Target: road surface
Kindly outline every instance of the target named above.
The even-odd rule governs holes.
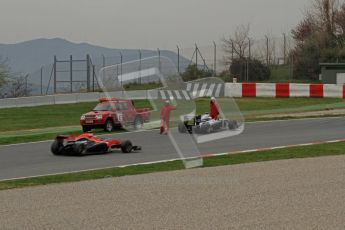
[[[179,157],[167,136],[158,134],[158,130],[141,132],[117,134],[112,135],[121,139],[130,139],[134,144],[143,146],[143,150],[137,153],[123,154],[119,152],[103,155],[97,155],[82,157],[55,156],[50,153],[51,141],[5,146],[0,146],[0,180],[6,179],[60,173],[74,171],[125,165],[139,163],[172,159]],[[213,153],[221,153],[280,146],[313,142],[341,139],[345,139],[345,118],[333,118],[311,119],[280,121],[251,123],[246,123],[244,132],[237,136],[198,145],[200,152],[204,154]]]

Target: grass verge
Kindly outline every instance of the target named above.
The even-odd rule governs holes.
[[[59,183],[74,182],[112,177],[119,177],[133,175],[180,170],[184,168],[182,161],[174,161],[170,162],[136,166],[131,166],[123,168],[115,167],[115,168],[90,171],[64,174],[14,180],[4,181],[0,181],[0,190],[19,188],[26,187]],[[206,158],[204,160],[204,167],[212,167],[248,163],[301,158],[308,158],[326,156],[345,155],[345,142],[340,142],[338,143],[333,143],[299,147],[294,147],[290,148],[239,154],[235,154]]]

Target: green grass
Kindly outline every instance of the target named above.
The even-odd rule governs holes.
[[[69,104],[57,105],[48,105],[32,107],[26,107],[14,108],[0,109],[0,120],[1,124],[0,128],[0,132],[7,131],[37,129],[51,127],[72,126],[79,125],[79,121],[81,114],[88,112],[94,108],[97,102],[88,102],[84,103]],[[135,100],[135,106],[138,108],[142,107],[149,106],[148,101],[139,100]]]
[[[174,161],[170,162],[138,166],[131,166],[123,168],[115,168],[73,173],[57,175],[45,176],[40,177],[23,179],[4,181],[0,181],[0,190],[1,190],[51,184],[57,183],[74,182],[112,177],[118,177],[142,174],[180,170],[184,168],[182,161]],[[345,155],[345,142],[340,142],[338,143],[323,144],[310,146],[289,148],[241,154],[237,154],[214,157],[204,159],[204,167],[210,167],[248,163],[270,161],[277,160],[301,158],[308,158],[326,156]]]

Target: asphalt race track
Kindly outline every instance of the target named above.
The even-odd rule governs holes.
[[[165,160],[179,158],[168,137],[164,135],[159,135],[157,130],[141,132],[114,134],[119,139],[129,139],[136,145],[142,145],[143,149],[141,152],[125,154],[118,152],[102,155],[94,155],[82,157],[62,156],[55,156],[50,153],[50,149],[51,141],[5,146],[0,146],[0,180],[32,176],[51,174],[116,166],[131,164]],[[328,118],[265,122],[251,123],[247,123],[244,132],[237,136],[199,145],[201,154],[230,152],[287,145],[308,143],[322,141],[341,139],[345,139],[345,118]]]

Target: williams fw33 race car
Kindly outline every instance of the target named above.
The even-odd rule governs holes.
[[[74,155],[78,156],[92,154],[99,154],[108,153],[115,149],[120,149],[124,153],[129,153],[133,151],[141,150],[141,146],[135,146],[128,140],[122,141],[115,139],[104,139],[96,137],[90,133],[85,133],[78,136],[65,136],[61,135],[57,136],[51,146],[51,152],[55,155]]]
[[[234,120],[228,120],[222,119],[216,120],[212,119],[208,113],[203,114],[205,115],[199,115],[194,117],[188,116],[184,116],[184,121],[179,123],[178,127],[178,131],[181,133],[186,133],[207,134],[215,132],[223,131],[228,130],[236,130],[240,126],[239,122],[238,122]]]

